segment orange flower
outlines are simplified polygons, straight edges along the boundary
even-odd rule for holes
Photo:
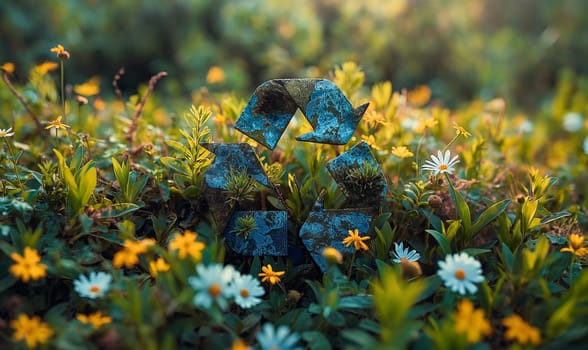
[[[579,257],[583,257],[584,255],[588,254],[588,249],[584,243],[585,239],[584,235],[575,233],[568,236],[568,242],[569,246],[565,247],[560,250],[562,252],[569,252]]]
[[[10,325],[14,332],[12,336],[13,340],[18,342],[24,340],[28,348],[33,348],[37,346],[37,344],[45,344],[53,335],[53,331],[47,323],[41,321],[40,317],[34,315],[31,319],[27,314],[19,314],[17,318],[11,321]]]
[[[205,244],[201,242],[196,241],[197,233],[193,232],[189,230],[185,230],[183,234],[178,234],[170,241],[169,246],[169,251],[178,251],[178,258],[183,259],[189,254],[193,259],[199,261],[202,257],[202,252],[205,248]]]
[[[97,95],[100,91],[100,81],[99,77],[93,77],[91,78],[86,82],[82,84],[76,85],[75,84],[73,89],[75,93],[84,96],[92,96]]]
[[[149,262],[149,267],[150,273],[153,278],[157,278],[156,277],[159,272],[164,272],[169,271],[170,267],[170,266],[163,258],[159,258],[155,261],[153,261]]]
[[[271,264],[269,264],[265,266],[262,266],[262,272],[257,275],[262,278],[261,282],[264,282],[269,281],[270,284],[274,285],[282,281],[280,277],[284,275],[286,271],[273,271]]]
[[[57,57],[61,59],[61,60],[68,59],[69,59],[70,55],[70,53],[64,49],[64,47],[60,44],[57,45],[57,46],[50,49],[50,51],[56,53]]]
[[[349,230],[348,232],[349,236],[344,239],[343,239],[342,243],[347,247],[348,247],[353,243],[354,246],[356,250],[369,250],[369,247],[363,242],[370,239],[370,237],[368,236],[360,236],[359,233],[358,229],[354,229],[356,230]]]
[[[14,63],[10,62],[5,62],[0,66],[0,70],[5,73],[10,74],[14,73],[15,69],[15,67]]]
[[[104,325],[108,324],[112,322],[112,318],[109,316],[104,315],[99,311],[95,312],[95,313],[87,315],[83,314],[78,314],[76,315],[76,319],[85,324],[91,324],[95,328],[93,329],[98,329]]]
[[[36,250],[29,247],[24,248],[24,257],[14,251],[10,256],[16,263],[9,268],[9,271],[16,277],[20,278],[22,281],[27,282],[30,280],[36,280],[46,276],[46,265],[40,263],[41,258],[38,254]]]
[[[468,343],[473,344],[479,342],[484,334],[486,336],[492,334],[492,328],[488,320],[485,318],[484,311],[480,309],[475,309],[471,301],[467,300],[459,301],[457,312],[455,315],[455,328],[456,332],[461,334],[465,333]]]
[[[38,74],[44,75],[47,73],[56,69],[59,67],[58,63],[53,62],[49,61],[46,61],[42,63],[35,66],[34,69]]]
[[[218,66],[212,66],[208,71],[206,77],[206,82],[210,84],[214,84],[221,83],[225,81],[225,74],[222,68]]]
[[[541,334],[539,329],[530,325],[526,322],[517,314],[512,315],[502,319],[502,324],[507,327],[505,338],[508,340],[514,340],[523,345],[530,343],[534,345],[539,345],[541,342]]]
[[[417,106],[421,106],[425,104],[430,100],[431,94],[431,90],[428,86],[424,85],[419,85],[421,86],[417,86],[413,91],[408,92],[408,101],[412,104]]]
[[[149,246],[153,245],[155,243],[153,239],[145,239],[141,241],[124,240],[124,247],[114,255],[113,260],[113,265],[115,268],[119,268],[123,266],[129,268],[135,265],[139,262],[139,255],[147,252]]]
[[[48,123],[48,125],[44,128],[47,129],[53,129],[51,128],[60,129],[64,129],[70,128],[70,126],[66,124],[61,122],[62,118],[62,116],[60,115],[54,120]]]

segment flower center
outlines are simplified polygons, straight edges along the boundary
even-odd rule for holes
[[[92,285],[89,290],[90,290],[91,293],[95,294],[99,293],[101,289],[100,288],[100,287],[96,285]]]
[[[462,269],[457,269],[454,274],[455,277],[460,280],[464,280],[466,276],[466,275],[465,271]]]
[[[221,292],[221,286],[217,284],[212,284],[208,289],[208,293],[213,297],[214,297],[218,296]]]
[[[439,164],[439,169],[442,170],[447,170],[448,168],[449,167],[445,164],[441,164],[440,166]]]
[[[241,289],[240,294],[242,297],[247,298],[250,294],[248,290],[246,289]]]
[[[410,261],[406,258],[402,257],[401,259],[400,257],[400,262],[403,264],[405,264],[409,262]]]

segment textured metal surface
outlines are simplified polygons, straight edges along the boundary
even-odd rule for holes
[[[202,183],[202,192],[211,213],[220,232],[222,232],[226,226],[234,210],[234,203],[228,201],[229,197],[224,191],[227,185],[227,181],[226,176],[230,174],[231,169],[238,171],[245,172],[253,179],[265,186],[270,187],[270,182],[258,158],[253,149],[249,144],[243,143],[202,143],[202,146],[215,154],[215,158],[204,174],[204,180]]]
[[[287,243],[287,211],[235,211],[225,229],[224,233],[225,241],[230,248],[239,254],[250,256],[262,256],[266,255],[277,256],[285,256],[288,254]],[[249,233],[246,238],[232,231],[236,226],[237,218],[245,216],[253,216],[257,227]]]
[[[250,177],[266,187],[271,187],[269,180],[259,160],[252,147],[246,143],[203,143],[200,145],[216,155],[214,160],[207,170],[204,175],[204,179],[208,187],[219,189],[225,189],[227,184],[226,176],[230,173],[231,169],[247,173]]]
[[[368,144],[363,141],[327,163],[326,166],[329,172],[340,187],[347,198],[347,202],[349,206],[358,208],[365,207],[379,207],[387,191],[387,186],[384,174],[379,164],[373,155]],[[376,171],[370,176],[357,178],[357,174],[362,172],[368,166],[372,167]],[[354,172],[356,176],[352,176],[352,172]]]
[[[368,209],[360,210],[362,209],[349,210],[345,209],[331,210],[322,209],[322,203],[317,203],[300,229],[299,236],[315,262],[322,271],[326,271],[328,265],[321,252],[327,247],[332,247],[344,254],[351,254],[356,251],[353,245],[346,247],[342,242],[348,235],[348,230],[358,229],[360,236],[364,236],[368,234],[373,219],[372,212]]]
[[[367,104],[354,108],[337,86],[329,80],[321,79],[273,79],[265,82],[258,86],[236,123],[235,128],[267,147],[274,149],[296,110],[300,109],[313,128],[312,132],[296,137],[300,141],[345,145],[350,139],[367,108]]]

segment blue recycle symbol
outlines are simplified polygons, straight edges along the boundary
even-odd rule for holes
[[[300,110],[313,128],[312,132],[296,137],[298,141],[344,145],[349,141],[369,104],[354,108],[338,87],[330,81],[323,79],[273,79],[259,85],[235,124],[235,128],[270,149],[274,149],[296,111]],[[252,147],[246,143],[202,143],[204,147],[216,155],[204,175],[203,194],[219,230],[223,232],[227,245],[238,254],[253,256],[287,256],[288,215],[286,210],[264,211],[238,211],[226,195],[227,176],[232,170],[245,171],[252,180],[270,189],[274,189]],[[380,203],[386,193],[386,181],[381,168],[371,152],[367,143],[361,142],[327,163],[326,168],[354,208],[344,209],[325,209],[320,196],[297,234],[322,272],[326,270],[327,264],[322,254],[323,248],[331,246],[343,253],[353,253],[354,246],[345,247],[342,242],[350,230],[358,229],[360,236],[367,235]],[[350,169],[358,169],[367,166],[375,168],[379,174],[376,188],[360,191],[345,177]],[[244,216],[252,217],[257,225],[245,238],[234,231],[238,219]]]

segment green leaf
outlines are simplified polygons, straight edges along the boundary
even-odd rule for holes
[[[542,225],[545,224],[558,220],[562,218],[568,217],[572,215],[572,213],[566,211],[563,211],[554,213],[551,214],[546,216],[541,219],[541,223]]]
[[[373,336],[366,332],[362,330],[358,329],[344,329],[340,334],[347,340],[357,345],[362,348],[369,349],[373,349],[376,342],[376,340]]]
[[[490,253],[491,251],[490,249],[472,248],[465,248],[467,249],[463,249],[462,252],[466,252],[467,254],[471,256],[475,256],[483,254]]]
[[[321,332],[315,331],[306,331],[302,333],[302,339],[307,342],[309,349],[314,350],[330,350],[332,347],[328,340]]]
[[[446,176],[446,181],[448,182],[451,196],[456,206],[457,214],[458,218],[462,221],[462,225],[466,233],[470,237],[472,236],[471,231],[471,213],[469,207],[460,192],[455,189],[453,185],[448,176]]]
[[[184,154],[181,154],[185,157],[190,155],[191,153],[189,149],[185,146],[179,142],[172,140],[166,140],[165,143],[169,146],[182,153]]]
[[[287,210],[287,209],[278,198],[271,196],[267,196],[266,198],[271,205],[275,208],[279,210]]]
[[[426,232],[433,236],[438,243],[440,248],[443,255],[447,255],[451,253],[450,245],[448,241],[445,236],[441,233],[435,230],[427,229]]]
[[[474,235],[504,212],[510,204],[511,200],[507,199],[496,203],[489,207],[481,214],[473,225],[471,229],[472,235]]]
[[[107,210],[102,211],[101,216],[103,218],[111,218],[120,217],[133,212],[141,208],[139,205],[132,203],[117,203],[110,205]]]
[[[348,309],[355,309],[370,308],[373,304],[373,297],[370,295],[357,295],[353,296],[348,296],[339,298],[338,306],[339,308]]]
[[[514,256],[510,249],[509,248],[505,243],[502,243],[502,254],[501,256],[506,268],[509,273],[513,273],[514,271]]]
[[[93,165],[93,161],[91,161],[84,165],[80,171],[79,180],[79,193],[78,193],[80,204],[80,209],[82,209],[88,202],[96,186],[97,182],[97,173],[96,169]]]

